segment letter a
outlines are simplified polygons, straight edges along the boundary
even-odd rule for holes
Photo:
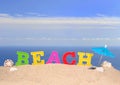
[[[47,64],[55,62],[53,63],[60,63],[60,58],[59,60],[58,52],[54,51],[53,51],[50,56],[47,62],[46,61]]]

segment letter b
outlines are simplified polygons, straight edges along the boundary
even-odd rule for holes
[[[29,64],[29,59],[28,61],[29,55],[29,54],[25,52],[21,52],[17,51],[18,59],[16,63],[16,66],[20,65],[24,65]]]

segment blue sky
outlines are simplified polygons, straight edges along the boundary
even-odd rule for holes
[[[120,4],[119,6],[120,1],[118,0],[19,0],[21,1],[15,0],[4,0],[0,1],[0,46],[9,46],[7,45],[14,46],[22,45],[25,46],[27,45],[32,46],[36,45],[37,46],[101,46],[105,44],[112,46],[120,45],[120,10]]]
[[[21,1],[15,0],[1,0],[0,3],[0,12],[3,13],[7,13],[12,15],[21,14],[27,15],[28,12],[28,14],[31,13],[37,13],[45,16],[52,17],[50,16],[55,17],[60,17],[58,16],[67,17],[89,17],[93,16],[92,17],[96,16],[100,14],[103,15],[101,14],[108,16],[120,16],[120,4],[119,6],[120,1],[118,0],[19,0]]]

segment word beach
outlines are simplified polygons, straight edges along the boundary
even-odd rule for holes
[[[52,51],[49,57],[46,62],[46,64],[56,63],[59,64],[60,63],[72,65],[87,66],[91,66],[92,65],[91,62],[93,55],[93,53],[79,52],[77,52],[77,53],[73,51],[71,52],[65,52],[62,57],[59,57],[59,53],[56,51]],[[45,60],[40,58],[42,57],[46,57],[44,55],[44,51],[38,51],[34,52],[30,52],[31,55],[33,59],[32,65],[34,65],[45,64]],[[29,53],[25,52],[17,51],[18,58],[16,64],[17,66],[21,65],[25,65],[29,64]],[[72,60],[70,62],[67,60],[69,56],[70,58],[71,56]],[[74,58],[78,57],[78,63],[77,60]],[[60,58],[62,58],[62,62],[60,62]]]

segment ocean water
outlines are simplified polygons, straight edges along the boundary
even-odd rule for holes
[[[54,51],[57,51],[60,59],[61,63],[63,63],[62,61],[62,57],[64,53],[69,51],[71,52],[75,52],[76,54],[76,58],[74,59],[78,60],[78,57],[77,52],[85,52],[94,53],[94,57],[93,55],[92,61],[92,65],[97,66],[98,66],[98,62],[100,58],[101,55],[99,54],[97,54],[92,51],[92,48],[94,47],[43,47],[37,46],[39,47],[35,46],[27,46],[29,47],[21,46],[17,46],[19,47],[15,46],[15,47],[10,46],[6,47],[8,46],[4,47],[0,47],[0,66],[3,66],[5,60],[8,59],[12,59],[14,62],[15,64],[18,58],[17,51],[21,51],[29,53],[29,63],[30,65],[33,61],[32,56],[31,57],[30,52],[39,51],[44,51],[44,57],[42,57],[40,58],[45,60],[45,62],[46,62],[51,54],[53,50]],[[120,47],[108,47],[108,48],[115,56],[115,58],[112,58],[104,56],[103,57],[102,61],[106,60],[112,63],[112,64],[116,69],[120,70]],[[68,57],[67,61],[68,59],[68,63],[69,62],[73,59],[69,57]]]

